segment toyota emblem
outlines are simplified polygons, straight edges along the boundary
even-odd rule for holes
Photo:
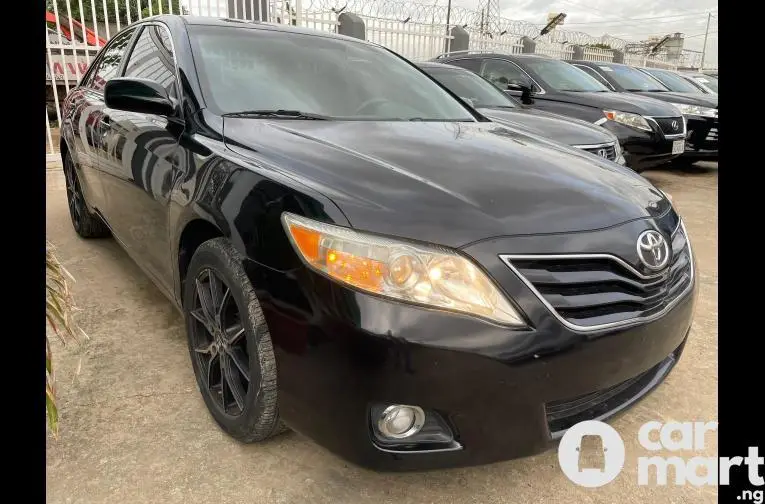
[[[658,271],[664,268],[669,261],[670,251],[669,245],[666,239],[659,233],[653,230],[647,230],[640,234],[637,241],[637,249],[638,257],[643,265],[650,270],[654,271]]]

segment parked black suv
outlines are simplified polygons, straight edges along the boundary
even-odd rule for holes
[[[632,93],[661,100],[671,104],[680,110],[685,118],[687,132],[685,150],[681,161],[718,160],[718,100],[716,95],[705,95],[692,92],[675,92],[655,77],[637,68],[628,65],[604,62],[572,61],[572,64],[585,71],[615,91],[625,93]]]
[[[474,71],[511,95],[520,97],[524,105],[559,114],[573,117],[604,126],[617,136],[623,149],[627,165],[635,171],[639,171],[668,162],[685,151],[685,127],[682,115],[678,109],[654,99],[613,92],[579,68],[562,61],[538,55],[512,55],[492,53],[457,52],[438,56],[435,61],[459,66]]]
[[[516,100],[504,93],[488,81],[468,70],[455,66],[438,63],[418,63],[419,67],[455,94],[474,107],[484,116],[504,126],[564,143],[618,163],[624,165],[625,161],[617,138],[607,130],[588,122],[542,111],[524,108]]]

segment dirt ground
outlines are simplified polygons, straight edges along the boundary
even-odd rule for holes
[[[242,445],[225,436],[207,413],[192,374],[181,317],[113,240],[84,241],[75,236],[67,211],[64,184],[60,170],[48,171],[47,198],[47,236],[58,248],[58,256],[76,279],[73,290],[82,311],[78,319],[91,340],[79,347],[55,348],[62,428],[59,439],[47,442],[47,500],[51,503],[194,503],[198,502],[314,504],[533,503],[716,503],[716,487],[637,486],[637,457],[651,455],[638,445],[637,430],[645,421],[715,421],[717,417],[717,164],[689,171],[652,171],[644,175],[672,196],[687,225],[699,263],[700,296],[693,329],[683,357],[661,388],[612,423],[625,440],[627,460],[624,470],[612,483],[597,489],[580,488],[568,480],[559,468],[555,451],[526,459],[473,468],[409,474],[378,474],[348,464],[301,436],[290,432],[264,444]],[[694,455],[717,456],[717,435],[710,434],[706,450]]]

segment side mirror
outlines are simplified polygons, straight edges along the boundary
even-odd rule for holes
[[[523,79],[512,79],[507,85],[507,90],[514,91],[518,91],[532,93],[532,85],[530,81]]]
[[[105,105],[109,108],[126,111],[164,116],[172,116],[175,111],[175,107],[165,88],[152,80],[137,78],[114,78],[106,83],[104,93]]]
[[[509,82],[507,87],[507,91],[521,91],[521,102],[526,105],[530,105],[534,103],[533,96],[534,92],[532,83],[526,79],[514,79]]]

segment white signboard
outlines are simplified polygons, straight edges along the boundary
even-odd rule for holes
[[[69,54],[65,55],[59,54],[51,54],[50,57],[46,57],[46,82],[51,82],[51,72],[56,81],[63,84],[64,79],[68,80],[70,84],[76,83],[88,69],[88,61],[83,53],[75,55]],[[89,59],[93,61],[93,54]]]

